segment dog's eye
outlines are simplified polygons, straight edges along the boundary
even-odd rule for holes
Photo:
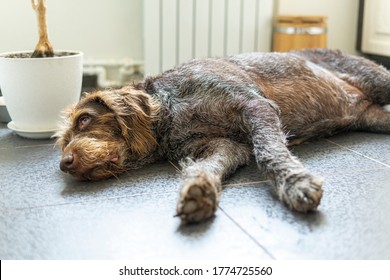
[[[78,121],[79,129],[82,130],[84,129],[90,124],[91,120],[90,116],[86,115],[84,115],[80,117]]]

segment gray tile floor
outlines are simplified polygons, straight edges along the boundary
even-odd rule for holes
[[[279,202],[262,175],[254,165],[242,168],[227,181],[217,215],[209,221],[199,225],[181,226],[179,220],[173,217],[180,186],[180,173],[170,162],[163,162],[102,182],[77,182],[61,173],[58,168],[59,152],[51,140],[27,140],[13,134],[4,124],[0,125],[0,259],[211,259],[390,259],[390,135],[359,133],[349,133],[295,147],[293,151],[311,171],[326,178],[323,200],[317,212],[306,215],[292,212]]]

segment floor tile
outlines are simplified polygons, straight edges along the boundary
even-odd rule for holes
[[[379,163],[368,159],[360,155],[343,148],[335,145],[324,140],[320,140],[320,141],[297,146],[292,149],[292,153],[299,158],[303,165],[313,173],[321,176],[325,176],[336,173],[340,174],[349,173],[357,173],[372,170],[380,169],[385,167]]]
[[[224,186],[239,186],[245,184],[250,184],[263,182],[268,180],[265,175],[265,174],[261,172],[257,166],[257,165],[253,158],[249,164],[250,165],[239,167],[234,174],[227,178],[223,183]]]
[[[346,148],[366,156],[371,159],[376,160],[385,164],[389,167],[390,165],[390,135],[370,133],[360,132],[351,133],[340,135],[335,136],[329,139],[329,140]]]
[[[0,233],[0,259],[148,259],[243,259],[247,258],[266,259],[271,258],[261,248],[238,227],[222,213],[208,222],[198,225],[181,227],[179,219],[174,217],[177,195],[172,193],[153,193],[146,195],[90,201],[73,204],[31,209],[24,211],[13,211],[0,213],[1,228]]]
[[[124,174],[118,178],[97,182],[78,182],[60,171],[58,165],[60,154],[53,140],[28,140],[13,134],[4,124],[0,124],[0,258],[5,259],[235,259],[247,258],[270,259],[390,259],[390,220],[387,215],[390,211],[390,168],[390,135],[360,133],[349,133],[293,147],[292,151],[310,171],[325,178],[323,198],[317,212],[302,214],[291,211],[277,199],[265,176],[258,169],[254,161],[248,166],[239,168],[235,174],[226,180],[219,210],[214,218],[202,224],[182,227],[177,218],[173,217],[180,187],[180,173],[170,162],[161,162]]]
[[[23,146],[28,146],[49,145],[54,146],[54,142],[56,142],[52,139],[29,139],[21,137],[17,135],[9,129],[8,129],[6,124],[2,123],[0,123],[0,154],[2,150]]]
[[[287,207],[278,201],[271,187],[265,184],[261,184],[238,187],[225,188],[220,205],[223,211],[272,254],[276,259],[390,259],[390,220],[387,215],[390,211],[390,205],[387,201],[390,197],[390,172],[381,170],[351,174],[336,173],[332,176],[328,175],[324,189],[324,195],[317,212],[302,214],[290,211]]]
[[[0,171],[0,176],[2,179],[2,183],[0,187],[1,192],[4,197],[0,202],[0,207],[7,208],[25,208],[68,203],[83,200],[100,199],[103,197],[114,197],[130,195],[136,195],[141,193],[160,192],[169,191],[171,187],[177,189],[179,173],[167,162],[156,163],[145,168],[138,170],[130,171],[118,177],[98,182],[81,182],[64,173],[59,170],[59,165],[60,153],[58,149],[51,146],[35,146],[30,147],[1,150]]]

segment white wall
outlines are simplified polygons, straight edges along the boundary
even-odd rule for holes
[[[358,0],[277,0],[276,14],[282,15],[286,14],[299,15],[321,15],[328,16],[328,48],[336,48],[352,54],[356,54],[355,46],[356,44],[357,29],[358,13]]]
[[[80,50],[84,52],[86,60],[115,60],[120,61],[130,58],[137,60],[143,60],[142,28],[142,0],[47,0],[47,16],[49,32],[49,37],[55,49]],[[36,17],[31,5],[31,0],[0,0],[0,52],[5,52],[19,50],[33,50],[38,40],[38,35]]]
[[[143,22],[143,0],[47,0],[48,6],[48,14],[49,36],[55,49],[65,49],[80,50],[84,52],[86,60],[114,60],[119,61],[129,58],[139,61],[143,59]],[[328,16],[328,47],[337,48],[350,53],[355,53],[355,47],[357,24],[358,0],[275,0],[277,14],[315,14]],[[38,39],[35,14],[31,7],[30,0],[0,0],[0,52],[19,50],[30,50],[34,48]]]

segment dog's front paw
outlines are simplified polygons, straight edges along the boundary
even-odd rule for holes
[[[304,171],[303,173],[292,174],[286,178],[284,185],[279,189],[279,195],[280,199],[286,203],[291,209],[301,212],[305,212],[316,209],[320,202],[323,192],[322,188],[323,180],[322,178],[318,178]]]
[[[182,189],[180,194],[180,198],[177,207],[177,216],[179,216],[184,224],[191,223],[195,223],[203,221],[213,216],[217,208],[219,196],[218,185],[217,187],[218,182],[214,182],[204,174],[202,174],[192,179],[187,181]]]

